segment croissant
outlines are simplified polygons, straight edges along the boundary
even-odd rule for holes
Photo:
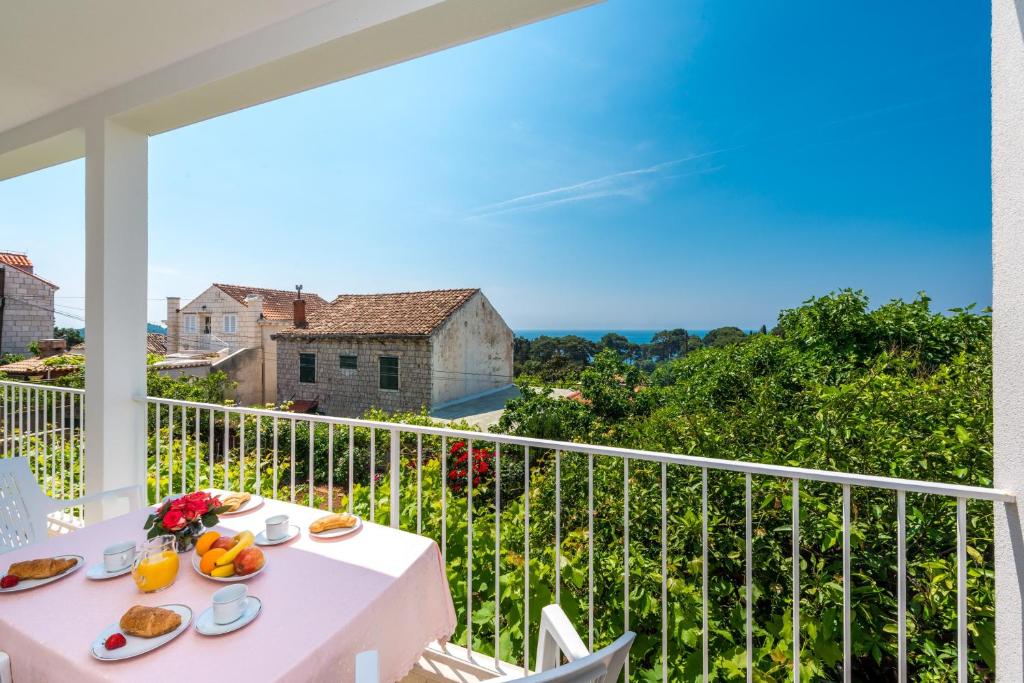
[[[312,533],[320,533],[331,530],[341,528],[350,528],[356,525],[357,521],[357,517],[347,512],[338,514],[330,514],[316,520],[310,524],[309,529]]]
[[[50,578],[64,572],[76,564],[77,560],[65,558],[42,558],[12,563],[7,573],[23,580]]]
[[[128,610],[121,618],[119,624],[121,630],[128,635],[146,638],[153,638],[171,632],[181,625],[181,616],[174,611],[156,607],[150,607],[135,605]]]
[[[232,512],[236,511],[251,499],[251,494],[244,492],[232,492],[220,496],[221,505],[228,508],[227,512]]]

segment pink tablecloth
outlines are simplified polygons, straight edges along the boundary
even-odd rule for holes
[[[193,611],[193,620],[210,605],[210,596],[223,585],[197,575],[190,566],[191,554],[185,554],[174,586],[152,595],[139,594],[130,575],[104,581],[88,580],[84,568],[53,584],[20,593],[0,595],[0,649],[11,655],[14,683],[42,681],[127,681],[153,683],[160,681],[215,680],[227,683],[251,683],[267,681],[353,681],[355,654],[372,648],[381,654],[381,681],[397,681],[410,670],[429,641],[449,638],[455,626],[455,614],[439,551],[433,540],[369,523],[353,535],[332,541],[318,541],[308,537],[307,524],[324,513],[287,503],[268,501],[262,507],[244,515],[223,518],[220,528],[261,531],[265,517],[286,512],[302,529],[301,537],[284,545],[264,548],[268,564],[261,574],[246,582],[250,593],[263,601],[263,611],[254,622],[233,634],[205,638],[191,627],[168,645],[138,658],[115,663],[95,661],[88,652],[93,639],[132,605],[187,604]],[[87,566],[102,560],[102,548],[120,540],[144,541],[142,526],[148,510],[125,515],[46,542],[0,556],[0,571],[14,561],[70,553],[84,555]]]

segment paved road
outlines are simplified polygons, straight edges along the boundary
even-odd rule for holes
[[[518,388],[513,385],[501,391],[482,397],[465,401],[440,408],[430,413],[431,417],[440,420],[450,421],[463,420],[485,432],[490,427],[498,423],[508,401],[515,398],[519,398],[521,394]],[[573,392],[566,389],[553,389],[554,395],[563,397]]]

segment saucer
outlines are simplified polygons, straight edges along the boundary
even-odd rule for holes
[[[271,546],[281,544],[296,538],[300,533],[300,526],[293,524],[289,524],[289,534],[283,538],[274,540],[271,540],[267,538],[265,530],[258,533],[255,537],[255,544],[262,546]]]
[[[195,630],[203,635],[212,636],[223,635],[242,628],[252,622],[261,612],[262,605],[260,599],[254,596],[247,596],[245,609],[241,617],[227,624],[217,624],[213,618],[213,606],[208,608],[200,614],[195,623]]]
[[[85,575],[88,579],[97,580],[105,580],[122,576],[132,571],[131,564],[120,570],[113,572],[108,572],[105,568],[102,562],[93,565],[88,568]]]

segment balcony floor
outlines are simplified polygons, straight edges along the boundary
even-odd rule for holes
[[[511,674],[523,675],[522,668],[504,662],[500,671],[494,669],[494,658],[477,655],[469,656],[464,648],[454,645],[448,645],[443,648],[434,642],[423,654],[413,671],[403,679],[401,683],[444,683],[448,682],[469,683],[476,683]]]

